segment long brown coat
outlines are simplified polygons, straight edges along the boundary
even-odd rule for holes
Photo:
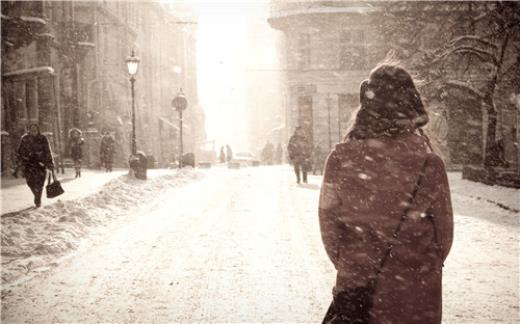
[[[357,140],[352,139],[337,145],[327,160],[320,198],[319,214],[322,237],[327,253],[337,269],[336,291],[364,285],[374,275],[389,242],[393,243],[392,257],[388,259],[379,278],[374,297],[374,305],[371,313],[372,323],[383,324],[418,324],[441,323],[442,311],[442,265],[451,247],[453,234],[453,219],[448,182],[444,164],[438,156],[428,152],[424,138],[410,132],[396,136]],[[397,239],[391,237],[402,215],[424,167],[424,172],[417,194]]]

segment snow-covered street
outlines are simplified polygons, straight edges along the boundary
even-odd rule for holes
[[[91,322],[320,322],[329,304],[335,274],[322,246],[318,224],[317,209],[321,177],[311,175],[309,184],[297,185],[289,165],[233,170],[215,168],[207,170],[167,170],[144,182],[128,179],[124,174],[110,181],[97,192],[79,200],[58,202],[38,210],[24,211],[24,217],[11,216],[12,220],[2,219],[2,323]],[[519,323],[519,238],[520,194],[518,190],[487,186],[462,180],[459,173],[450,173],[450,180],[455,216],[455,241],[444,270],[444,323]],[[41,230],[44,221],[50,227]]]

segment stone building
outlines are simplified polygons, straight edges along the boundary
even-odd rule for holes
[[[2,173],[12,167],[15,158],[14,153],[19,143],[20,138],[25,132],[26,127],[29,122],[35,122],[39,123],[41,131],[50,137],[54,151],[60,151],[63,146],[60,136],[55,136],[64,130],[60,129],[62,117],[57,107],[61,103],[57,99],[59,91],[60,75],[56,68],[59,55],[58,49],[54,46],[55,36],[46,18],[44,2],[21,2],[1,1],[1,25],[2,33],[1,44],[2,72],[1,117],[2,139]]]
[[[403,11],[396,13],[394,22],[388,21],[386,13],[388,2],[338,1],[275,1],[271,2],[270,25],[283,33],[284,44],[279,51],[286,57],[285,84],[280,91],[287,93],[288,129],[292,130],[298,125],[303,126],[314,144],[326,149],[332,148],[345,134],[353,111],[359,104],[359,86],[373,67],[387,58],[389,52],[415,75],[430,71],[421,65],[424,61],[424,55],[440,44],[449,42],[448,35],[455,37],[459,34],[471,33],[471,28],[486,30],[489,26],[486,15],[465,25],[465,19],[490,10],[486,4],[467,3],[464,7],[461,3],[444,3],[440,5],[423,2],[405,2],[399,10],[408,10],[405,15]],[[476,64],[474,60],[468,74],[463,74],[464,67],[456,63],[448,63],[441,83],[430,86],[418,84],[431,118],[428,128],[450,167],[460,169],[463,165],[483,163],[485,151],[488,116],[482,100],[471,88],[479,86],[490,65]],[[503,139],[504,157],[517,174],[520,158],[518,146],[520,112],[518,102],[518,86],[520,77],[513,64],[518,58],[518,33],[513,32],[509,38],[509,44],[505,51],[503,71],[495,95],[497,114],[497,140]],[[393,23],[413,29],[411,21],[418,25],[413,36],[400,30],[390,38],[385,34]],[[440,34],[442,22],[455,27],[450,33]],[[422,23],[416,21],[424,15],[428,20]],[[405,16],[409,18],[406,24],[399,18]],[[462,77],[464,82],[451,81]]]
[[[361,80],[365,79],[371,68],[384,54],[379,47],[376,32],[365,18],[374,8],[365,4],[329,2],[322,4],[315,2],[295,2],[273,1],[269,22],[272,27],[283,32],[281,51],[286,60],[284,93],[287,107],[287,128],[290,136],[296,126],[303,126],[314,147],[318,145],[326,152],[340,141],[345,134],[350,116],[359,104],[359,87]]]
[[[203,115],[198,103],[196,90],[195,43],[196,28],[185,28],[187,22],[176,16],[175,8],[165,7],[157,2],[103,1],[4,1],[2,7],[2,117],[2,154],[2,164],[11,165],[18,140],[29,120],[37,121],[52,139],[54,154],[62,159],[67,157],[68,130],[74,127],[80,128],[85,133],[84,163],[95,167],[99,162],[99,144],[102,131],[110,132],[116,138],[117,148],[115,160],[118,166],[125,166],[130,152],[131,117],[131,99],[129,78],[125,61],[133,49],[141,60],[135,86],[137,149],[154,156],[162,164],[170,162],[178,148],[176,142],[178,132],[172,112],[171,101],[180,88],[184,87],[193,110],[186,120],[193,125],[193,134],[187,131],[186,138],[197,138],[187,144],[188,150],[195,151],[204,135]],[[189,23],[197,24],[192,18]]]

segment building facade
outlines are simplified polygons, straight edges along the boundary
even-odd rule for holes
[[[285,83],[282,90],[285,96],[288,136],[292,133],[296,126],[303,126],[314,147],[319,146],[324,152],[332,149],[345,135],[350,116],[359,104],[359,87],[361,80],[366,78],[371,68],[385,54],[380,48],[376,31],[364,17],[374,9],[369,5],[349,3],[342,5],[321,5],[316,2],[293,2],[273,1],[269,22],[272,27],[283,32],[281,50],[286,62],[284,73]]]
[[[440,44],[446,43],[458,34],[475,32],[489,25],[485,15],[465,26],[463,20],[489,10],[486,4],[445,3],[441,6],[427,3],[406,3],[393,5],[397,22],[405,16],[401,10],[408,10],[406,17],[415,17],[416,30],[407,34],[402,30],[392,38],[385,34],[385,27],[393,28],[385,12],[390,5],[386,2],[324,1],[271,1],[270,25],[283,33],[284,43],[280,50],[286,58],[285,83],[280,91],[287,93],[288,129],[293,130],[297,126],[303,126],[314,145],[329,150],[344,136],[351,120],[352,113],[359,104],[359,86],[362,80],[366,79],[371,69],[391,56],[410,70],[413,75],[420,74],[416,62],[424,62],[424,55]],[[462,165],[483,163],[485,153],[488,114],[480,98],[468,90],[482,82],[482,75],[489,73],[487,64],[478,64],[474,62],[465,64],[447,63],[442,84],[428,85],[419,85],[430,114],[430,122],[427,127],[450,167],[460,169]],[[509,42],[504,54],[503,76],[499,79],[498,90],[495,94],[497,114],[497,139],[503,142],[504,159],[518,172],[520,156],[518,145],[520,112],[518,101],[518,86],[520,77],[513,64],[518,58],[518,33],[513,32],[508,38]],[[444,34],[440,33],[443,22],[455,28]],[[416,21],[423,16],[427,17],[423,23]],[[450,82],[458,78],[465,82]],[[467,64],[477,67],[468,70]],[[414,28],[410,22],[406,27]]]
[[[130,152],[131,120],[131,98],[129,78],[125,61],[133,49],[141,59],[135,85],[137,149],[153,156],[162,164],[170,163],[178,150],[178,130],[176,118],[170,102],[183,86],[192,110],[185,119],[187,124],[193,124],[191,130],[186,132],[186,151],[196,151],[204,136],[203,115],[198,103],[196,88],[196,57],[195,53],[196,21],[184,10],[182,19],[172,7],[165,7],[156,2],[102,1],[4,1],[2,5],[2,154],[2,169],[13,164],[19,139],[29,121],[38,122],[43,130],[50,138],[56,156],[61,160],[67,158],[68,131],[72,128],[81,128],[86,139],[84,150],[84,163],[93,167],[99,164],[99,145],[102,133],[110,132],[118,144],[114,163],[119,166],[125,166]]]

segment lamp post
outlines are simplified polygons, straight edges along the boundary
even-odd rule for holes
[[[186,109],[188,104],[185,96],[183,92],[182,88],[180,88],[179,92],[176,96],[172,101],[172,107],[179,112],[179,169],[182,168],[183,160],[183,121],[182,112]]]
[[[140,61],[139,57],[135,56],[135,52],[133,48],[132,51],[131,56],[127,57],[126,61],[129,75],[130,75],[131,90],[132,102],[132,124],[131,147],[131,153],[134,157],[136,154],[136,145],[135,122],[135,91],[134,86],[135,80],[135,76],[137,73]]]

